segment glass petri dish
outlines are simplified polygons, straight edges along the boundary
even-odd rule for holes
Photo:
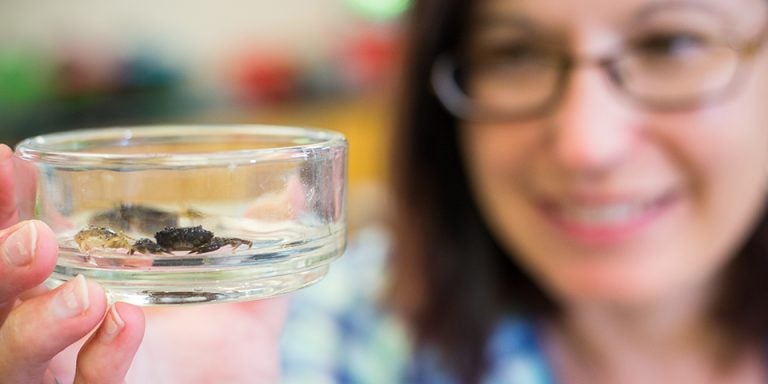
[[[330,263],[344,252],[346,241],[345,201],[346,197],[347,144],[343,134],[310,128],[271,126],[195,126],[181,125],[91,129],[56,133],[29,138],[16,145],[14,163],[18,177],[17,184],[19,210],[22,219],[40,219],[50,226],[58,236],[59,254],[57,265],[45,284],[53,288],[80,274],[103,285],[110,299],[141,305],[168,305],[253,300],[290,292],[318,281],[326,274]]]

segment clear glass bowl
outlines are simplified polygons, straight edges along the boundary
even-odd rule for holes
[[[161,305],[250,300],[283,294],[316,282],[325,275],[331,262],[342,254],[346,240],[345,211],[347,144],[342,134],[321,130],[274,126],[155,126],[80,130],[33,137],[18,144],[15,151],[21,219],[35,218],[46,222],[58,236],[60,252],[55,270],[46,283],[51,288],[81,274],[104,285],[111,300],[144,305]]]

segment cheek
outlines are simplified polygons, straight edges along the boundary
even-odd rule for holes
[[[666,144],[671,163],[677,164],[689,179],[699,203],[714,215],[720,215],[724,218],[730,217],[735,220],[751,216],[748,212],[753,211],[764,197],[768,178],[768,114],[762,104],[764,91],[747,89],[741,97],[719,107],[708,108],[698,113],[684,114],[660,119],[660,141]]]
[[[526,221],[526,205],[521,190],[522,181],[526,178],[533,166],[532,161],[541,146],[541,130],[536,127],[511,127],[491,125],[476,125],[464,130],[461,140],[464,159],[467,169],[467,176],[477,204],[484,218],[502,245],[509,249],[516,243],[515,237],[525,234],[520,225]]]
[[[533,123],[510,126],[501,124],[468,124],[461,129],[460,139],[461,147],[471,183],[481,205],[489,198],[501,193],[509,187],[509,182],[526,171],[526,167],[530,167],[530,159],[541,145],[541,130]]]

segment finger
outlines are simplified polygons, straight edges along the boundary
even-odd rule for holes
[[[116,303],[111,307],[99,328],[85,344],[78,355],[76,376],[75,377],[74,384],[97,383],[104,384],[123,383],[134,356],[143,338],[145,326],[144,314],[140,308],[126,303]]]
[[[19,300],[24,301],[29,299],[46,293],[51,290],[43,283],[36,286],[21,293],[18,297]]]
[[[48,226],[41,222],[35,220],[22,222],[0,231],[0,324],[2,324],[8,313],[15,303],[16,297],[24,291],[40,285],[53,270],[58,253],[58,248],[55,236]]]
[[[0,144],[0,228],[5,228],[19,221],[19,216],[17,208],[16,191],[16,181],[14,175],[14,165],[12,160],[13,152],[6,144]]]
[[[81,275],[44,295],[33,298],[16,306],[0,329],[0,377],[7,383],[27,383],[40,382],[51,359],[68,346],[85,336],[98,325],[103,316],[107,306],[105,293],[99,285],[85,280]]]

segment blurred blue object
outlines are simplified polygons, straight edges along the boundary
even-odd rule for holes
[[[138,54],[123,60],[118,71],[118,91],[123,92],[134,90],[172,88],[181,83],[182,79],[180,73],[158,59],[146,54]]]

